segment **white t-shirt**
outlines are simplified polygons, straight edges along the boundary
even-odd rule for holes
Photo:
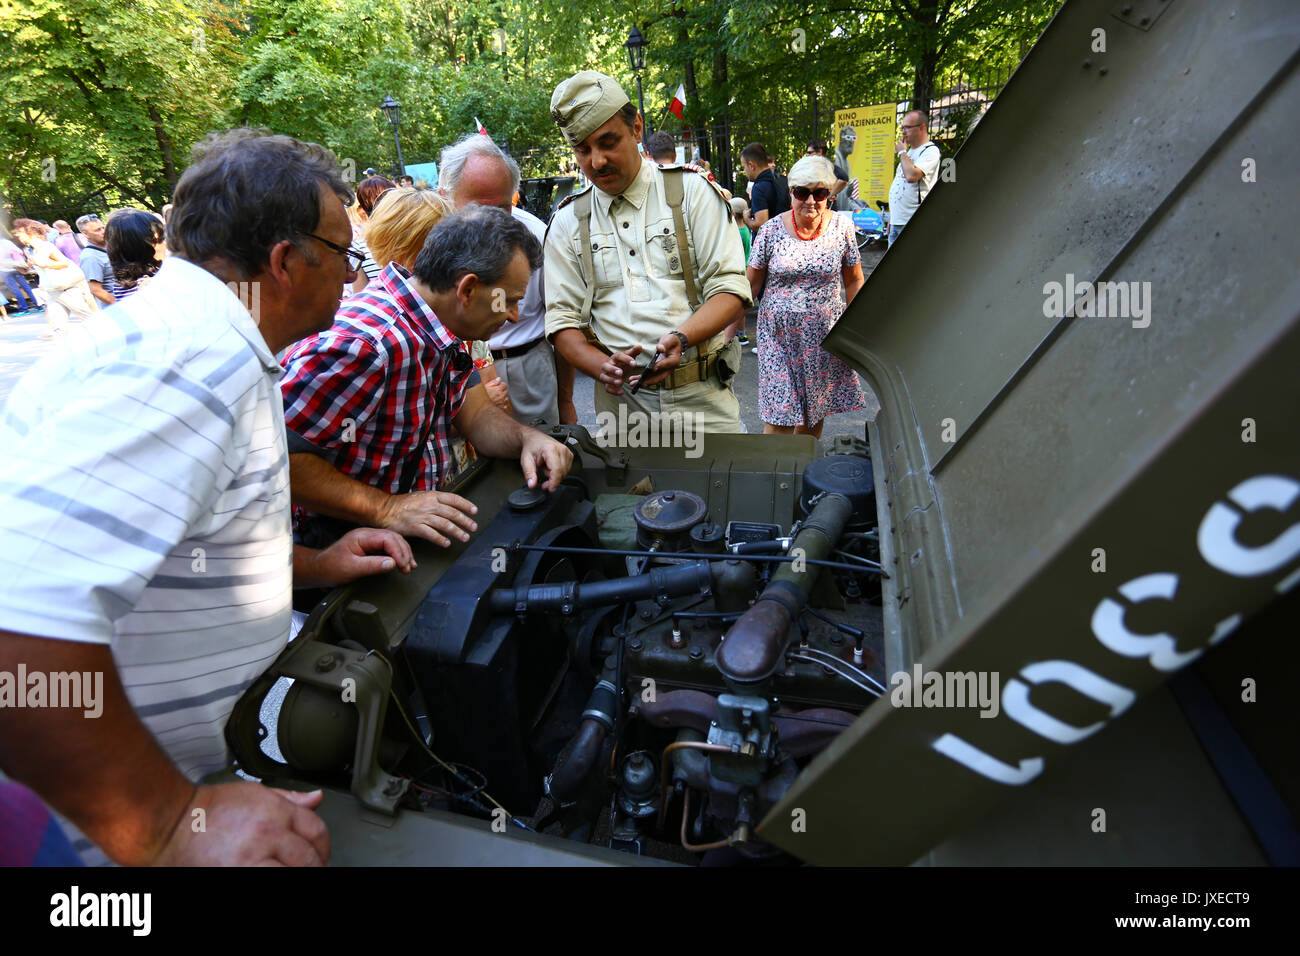
[[[541,290],[543,271],[540,267],[532,273],[524,299],[520,302],[518,321],[514,323],[506,322],[499,332],[491,338],[489,344],[491,349],[502,349],[513,348],[539,339],[545,334],[545,302]],[[523,223],[540,243],[544,241],[546,224],[530,213],[518,207],[512,207],[512,214],[515,219]]]
[[[173,255],[144,289],[69,332],[63,349],[34,366],[15,386],[0,425],[0,617],[6,629],[56,639],[110,645],[122,684],[137,714],[185,776],[194,781],[229,763],[223,729],[236,700],[287,644],[291,615],[292,549],[287,456],[279,366],[249,313],[230,290],[209,272]],[[78,834],[70,834],[89,862],[99,860]]]
[[[901,159],[898,163],[889,196],[891,226],[902,226],[912,218],[924,197],[929,195],[937,179],[942,154],[935,142],[931,141],[906,151],[914,165],[923,172],[923,178],[914,183],[909,183],[904,177]]]

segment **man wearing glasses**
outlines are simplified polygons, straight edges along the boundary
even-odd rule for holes
[[[351,229],[344,205],[351,193],[334,156],[322,147],[243,128],[203,141],[175,189],[167,241],[173,252],[146,288],[116,305],[32,368],[13,388],[0,427],[0,673],[73,673],[95,683],[90,707],[0,708],[0,770],[37,793],[72,826],[73,845],[89,863],[150,864],[320,865],[330,858],[326,825],[312,810],[323,796],[279,791],[248,781],[207,785],[200,781],[231,762],[223,729],[237,699],[285,647],[291,628],[291,587],[326,587],[414,565],[409,545],[396,532],[361,528],[324,551],[295,546],[291,537],[289,469],[277,352],[332,323],[342,283],[356,275],[346,256]],[[0,845],[14,823],[0,812]]]
[[[86,278],[91,293],[102,309],[115,303],[117,298],[107,289],[113,274],[105,246],[105,225],[96,214],[91,213],[79,217],[76,221],[77,228],[87,241],[87,245],[81,251],[80,266]]]
[[[891,248],[903,228],[908,223],[932,188],[937,178],[941,159],[939,147],[929,138],[927,129],[928,117],[924,111],[914,110],[905,114],[901,122],[901,140],[895,147],[899,160],[889,197],[891,219],[888,243]]]

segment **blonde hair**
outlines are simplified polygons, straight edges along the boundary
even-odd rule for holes
[[[434,191],[412,187],[398,187],[385,193],[373,209],[366,228],[365,237],[373,260],[384,268],[391,262],[396,262],[408,269],[412,268],[430,230],[441,220],[452,213],[452,207]]]
[[[836,178],[833,166],[829,160],[824,157],[816,155],[806,155],[795,163],[791,168],[787,176],[788,185],[792,188],[799,186],[808,187],[822,186],[828,188],[835,186]]]

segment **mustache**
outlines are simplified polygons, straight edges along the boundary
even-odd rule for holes
[[[613,174],[618,171],[615,167],[605,167],[600,169],[593,169],[593,176],[600,176]]]

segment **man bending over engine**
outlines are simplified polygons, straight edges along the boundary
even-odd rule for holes
[[[383,528],[448,547],[452,537],[465,542],[477,526],[472,517],[478,509],[463,497],[438,490],[455,473],[452,427],[486,457],[518,457],[528,486],[536,486],[539,465],[548,471],[544,489],[555,491],[573,461],[568,448],[498,410],[473,384],[474,364],[459,340],[488,340],[507,321],[515,322],[531,271],[541,265],[541,246],[526,226],[498,208],[473,206],[440,222],[430,232],[411,272],[392,262],[366,290],[345,302],[331,328],[302,342],[286,356],[286,376],[282,384],[289,441],[292,494],[295,503],[320,516]]]

